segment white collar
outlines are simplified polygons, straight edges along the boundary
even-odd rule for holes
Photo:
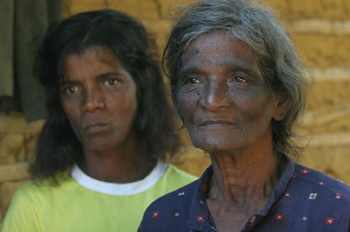
[[[94,191],[106,194],[123,196],[124,195],[131,195],[135,194],[140,193],[147,190],[153,186],[162,176],[167,168],[167,164],[159,160],[154,168],[144,179],[137,181],[129,183],[121,184],[106,182],[94,179],[87,175],[79,168],[77,164],[74,165],[71,172],[71,176],[81,185],[86,188]]]

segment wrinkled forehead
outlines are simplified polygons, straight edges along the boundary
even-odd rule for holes
[[[194,66],[203,65],[204,62],[207,67],[214,65],[222,66],[243,67],[255,66],[260,68],[258,57],[249,47],[246,43],[232,36],[225,32],[215,32],[213,33],[205,34],[198,37],[190,44],[184,52],[181,58],[181,64],[178,70],[180,75],[183,70]]]

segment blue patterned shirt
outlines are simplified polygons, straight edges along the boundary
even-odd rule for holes
[[[268,232],[343,232],[350,231],[349,226],[350,220],[350,187],[338,180],[336,180],[322,173],[302,166],[294,163],[290,159],[286,157],[287,161],[286,167],[271,194],[266,206],[262,211],[251,216],[247,221],[242,231],[245,232],[249,231]],[[208,232],[215,232],[216,230],[207,208],[206,199],[206,192],[208,183],[213,172],[211,165],[204,173],[200,179],[178,190],[164,196],[152,203],[146,211],[138,231],[143,232],[195,232],[199,231]]]

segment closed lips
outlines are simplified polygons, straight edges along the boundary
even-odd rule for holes
[[[232,125],[236,124],[234,122],[227,120],[205,120],[207,121],[203,121],[199,126],[201,127],[204,126],[208,127],[213,126],[219,126]]]
[[[93,123],[95,124],[90,124],[83,129],[87,132],[93,133],[94,132],[99,132],[103,130],[107,127],[108,124],[102,123]]]

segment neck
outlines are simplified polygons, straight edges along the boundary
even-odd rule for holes
[[[282,163],[273,152],[272,145],[271,148],[258,151],[239,152],[239,154],[211,155],[212,162],[214,171],[209,184],[208,198],[214,201],[221,202],[226,202],[239,208],[249,207],[249,205],[254,205],[260,207],[264,207],[273,189],[277,183],[284,168]],[[260,201],[260,205],[256,203]]]
[[[142,179],[148,175],[152,171],[156,164],[157,160],[149,161],[143,161],[141,164],[138,160],[138,152],[136,144],[127,144],[121,148],[116,147],[101,151],[93,151],[84,149],[84,158],[78,164],[78,165],[84,173],[91,177],[102,181],[116,183],[127,183],[137,181]]]

